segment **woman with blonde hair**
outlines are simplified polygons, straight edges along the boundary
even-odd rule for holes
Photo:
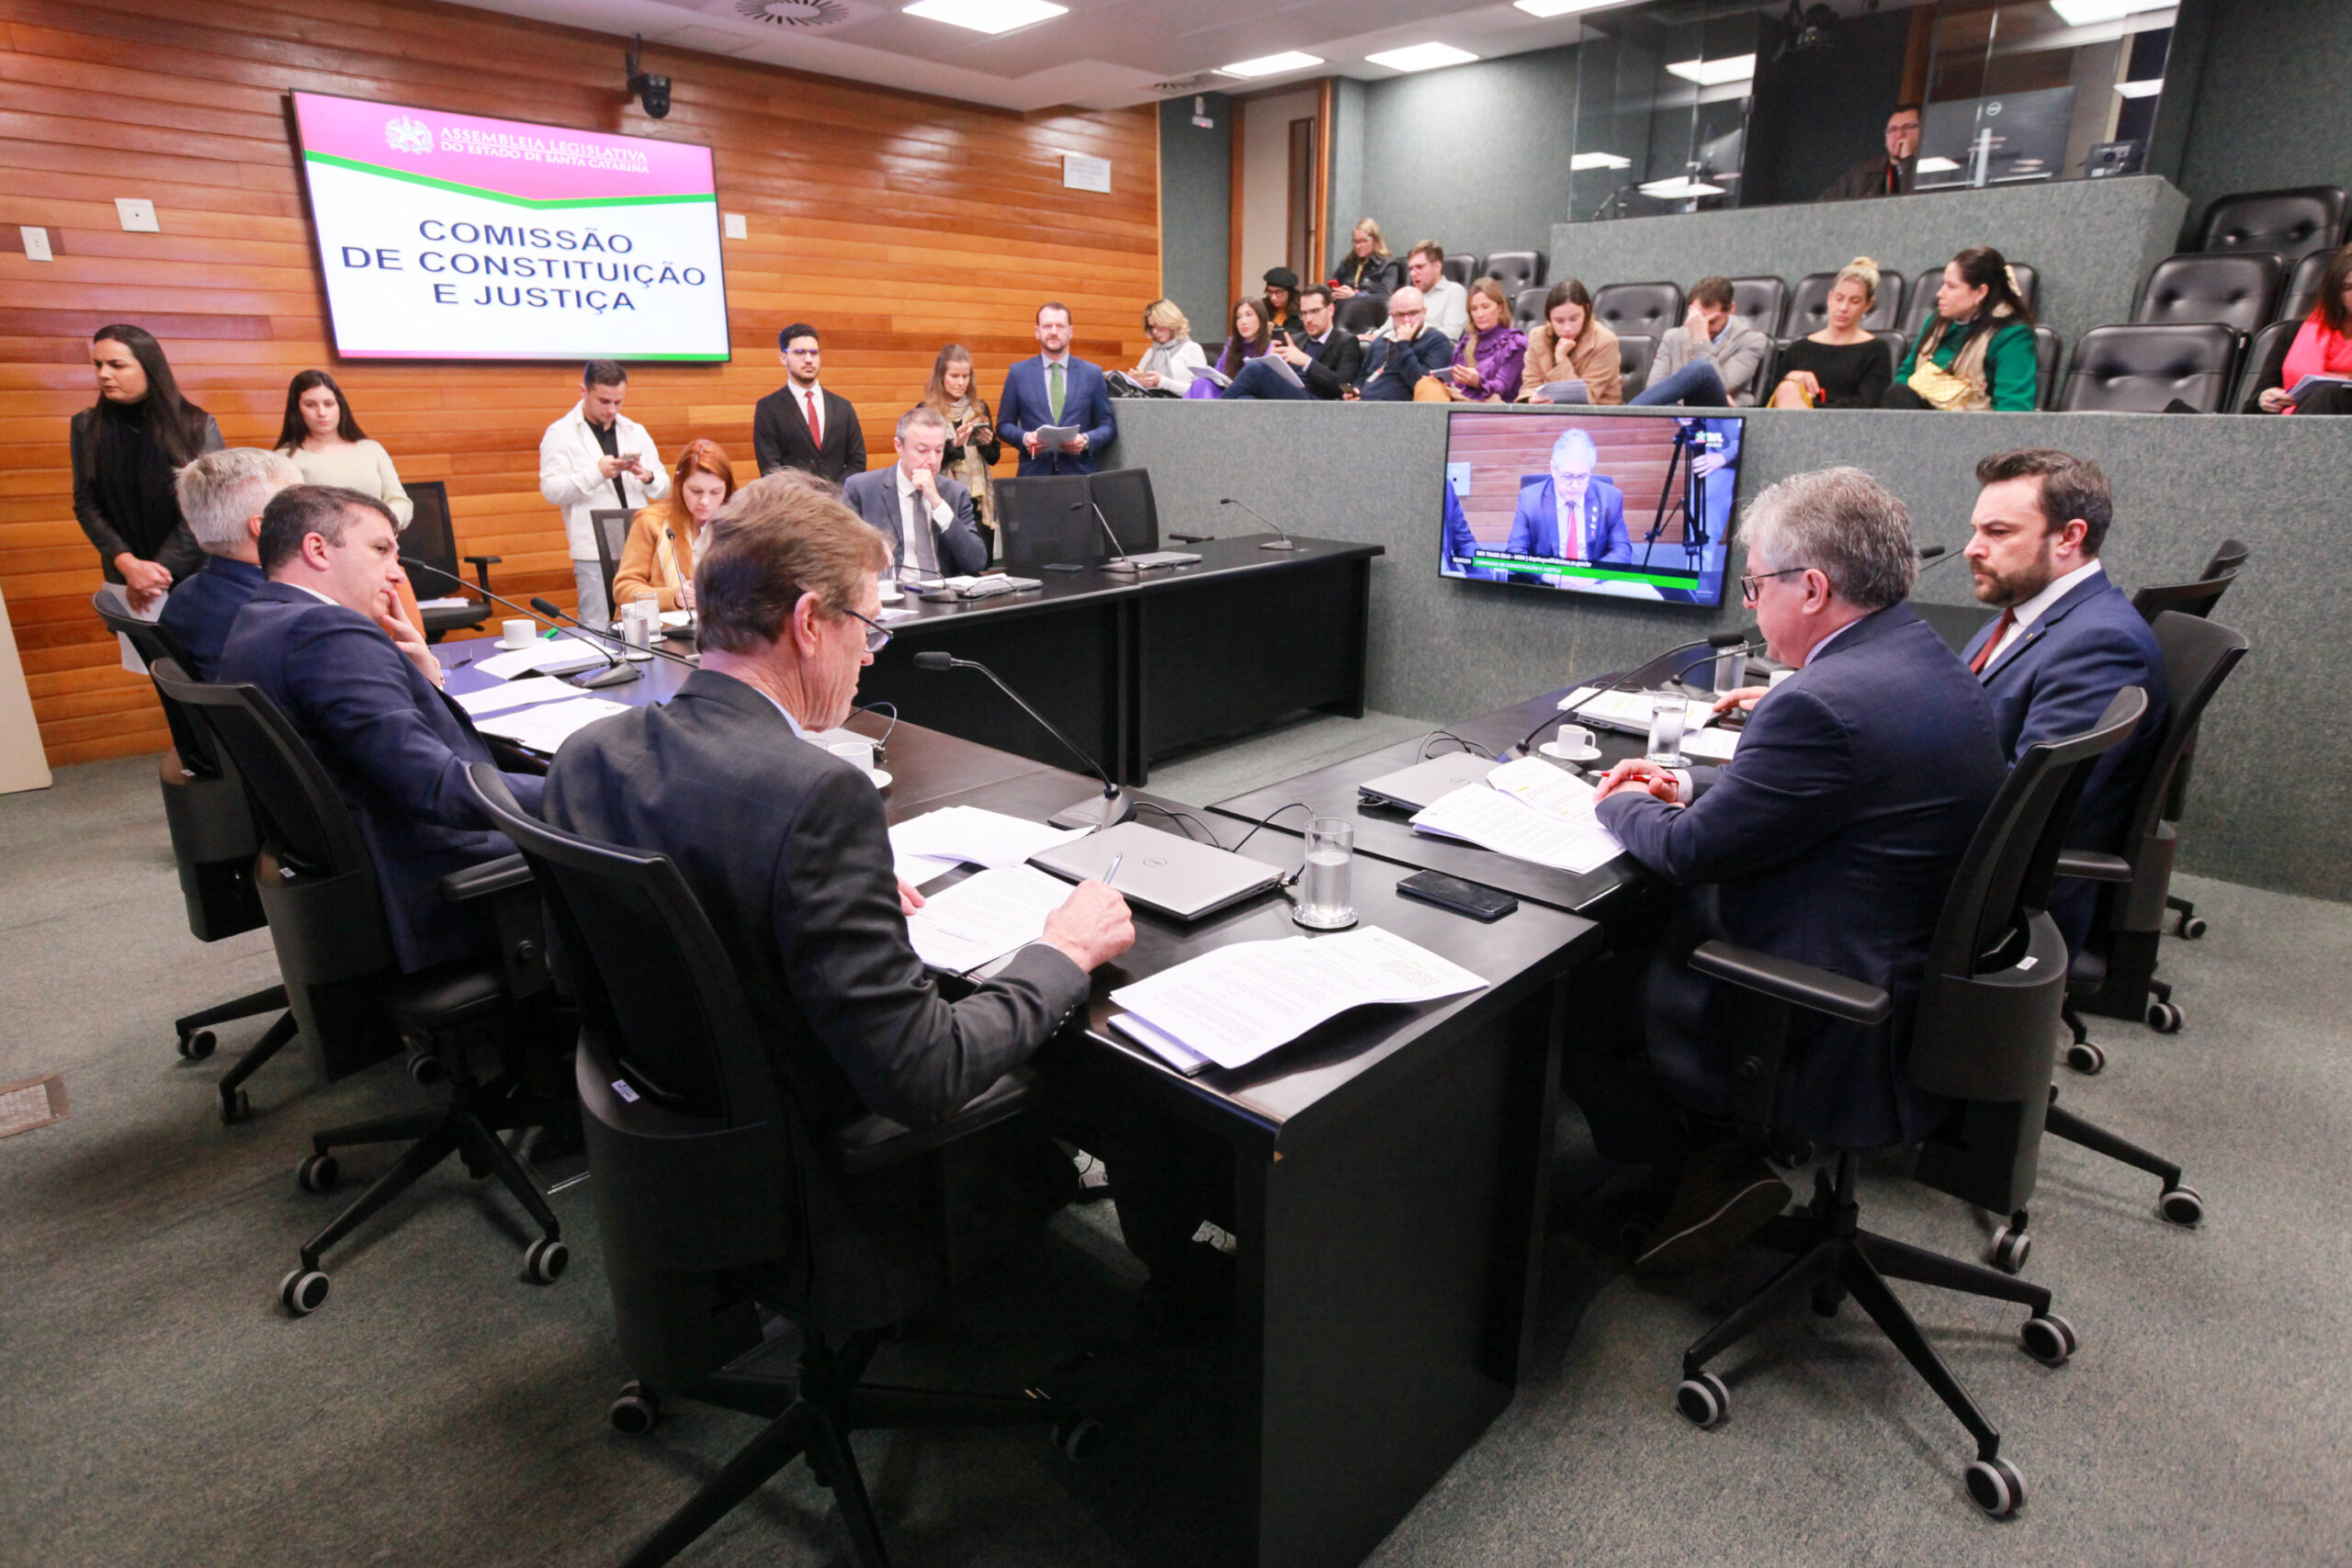
[[[1383,301],[1406,283],[1403,261],[1391,255],[1379,224],[1369,217],[1360,220],[1351,231],[1351,251],[1333,264],[1331,278],[1334,298],[1343,301],[1363,292]]]
[[[995,431],[990,405],[977,394],[973,362],[968,349],[951,342],[939,352],[920,402],[938,412],[948,425],[948,438],[943,453],[942,472],[964,484],[972,497],[976,523],[992,547],[994,536],[989,468],[1001,457],[1002,445]]]
[[[1174,301],[1162,298],[1147,308],[1141,320],[1152,343],[1130,378],[1143,387],[1184,395],[1196,375],[1207,366],[1204,351],[1189,336],[1189,321]]]
[[[661,610],[692,609],[695,558],[705,525],[735,492],[731,463],[722,447],[706,438],[688,442],[676,463],[670,494],[637,513],[615,572],[611,599],[616,612],[646,592],[656,593]]]
[[[1469,285],[1467,309],[1469,324],[1457,344],[1446,387],[1450,400],[1501,402],[1514,401],[1520,390],[1527,336],[1512,323],[1509,299],[1498,280],[1484,276]]]
[[[1873,304],[1881,274],[1870,257],[1857,257],[1838,272],[1826,300],[1826,324],[1787,346],[1780,362],[1783,374],[1768,402],[1773,408],[1879,408],[1892,382],[1892,357],[1879,339],[1860,324]]]

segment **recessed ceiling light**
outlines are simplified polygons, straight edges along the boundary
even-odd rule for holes
[[[1955,172],[1961,168],[1961,164],[1952,160],[1939,156],[1926,156],[1918,159],[1915,167],[1917,174],[1935,174]]]
[[[1572,171],[1585,171],[1598,169],[1618,170],[1630,167],[1631,159],[1607,152],[1589,152],[1573,154],[1569,166]]]
[[[1401,72],[1413,72],[1474,62],[1479,57],[1468,51],[1440,42],[1430,42],[1372,54],[1365,57],[1369,62]]]
[[[1621,0],[1513,0],[1516,7],[1535,17],[1544,18],[1587,11],[1619,3]]]
[[[1684,176],[1676,177],[1644,184],[1638,187],[1643,194],[1660,198],[1672,199],[1720,195],[1724,193],[1724,188]]]
[[[1045,0],[916,0],[903,8],[905,14],[991,34],[999,34],[1066,14],[1069,7]]]
[[[1751,79],[1755,73],[1757,56],[1750,54],[1711,60],[1693,60],[1668,64],[1665,69],[1671,74],[1703,86],[1713,86]]]
[[[2144,12],[2173,8],[2177,0],[2051,0],[2052,7],[2070,27],[2082,27],[2118,20]]]
[[[2164,83],[2162,78],[2127,82],[2117,84],[2115,89],[2117,93],[2128,98],[2140,98],[2156,96],[2162,92]]]
[[[1284,73],[1325,63],[1321,58],[1296,51],[1288,51],[1238,62],[1218,68],[1219,73],[1243,77],[1257,77]]]

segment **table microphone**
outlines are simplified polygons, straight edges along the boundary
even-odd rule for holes
[[[1220,506],[1236,506],[1272,529],[1279,536],[1277,540],[1262,543],[1259,547],[1261,550],[1275,551],[1295,551],[1301,548],[1280,525],[1248,505],[1227,496],[1219,500]]]
[[[558,622],[560,629],[582,628],[572,634],[588,642],[590,636],[603,636],[609,639],[610,634],[599,633],[563,611],[550,601],[542,597],[535,597],[529,602],[542,615]],[[658,639],[649,638],[648,648],[639,650],[692,670],[701,668],[696,660],[659,646]],[[585,686],[624,683],[616,680],[609,681],[600,676],[576,683]]]
[[[480,593],[489,601],[550,625],[552,629],[563,631],[583,643],[605,660],[607,668],[590,678],[576,681],[572,683],[590,690],[619,685],[639,678],[638,672],[602,646],[560,624],[561,612],[543,598],[533,599],[531,607],[524,606],[435,566],[411,558],[401,557],[399,561],[405,570],[424,571],[449,581],[463,590]]]
[[[1098,563],[1098,569],[1105,572],[1126,574],[1139,574],[1143,569],[1131,559],[1098,504],[1090,498],[1070,503],[1069,510],[1075,512],[1090,508],[1112,545],[1113,557]]]
[[[1105,769],[982,662],[957,658],[943,651],[916,652],[911,662],[918,671],[941,671],[964,669],[980,671],[1039,725],[1083,761],[1102,783],[1102,796],[1078,802],[1048,818],[1051,824],[1061,827],[1105,828],[1132,819],[1136,815],[1136,801],[1112,780]]]
[[[1917,558],[1922,571],[1930,565],[1951,560],[1965,558],[1964,552],[1943,546],[1929,546],[1917,550]]]

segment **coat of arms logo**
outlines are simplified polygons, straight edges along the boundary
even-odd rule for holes
[[[395,151],[414,154],[427,153],[433,151],[433,136],[430,127],[421,120],[404,115],[387,120],[383,133],[387,144]]]

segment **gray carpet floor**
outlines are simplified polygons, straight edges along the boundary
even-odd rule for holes
[[[338,1251],[326,1308],[297,1322],[276,1308],[273,1287],[334,1201],[297,1191],[291,1174],[311,1129],[418,1103],[395,1063],[322,1087],[294,1052],[254,1080],[254,1119],[224,1128],[209,1086],[267,1021],[228,1026],[210,1062],[175,1058],[171,1016],[275,981],[266,932],[202,946],[186,932],[149,759],[61,770],[54,789],[0,800],[0,1083],[62,1071],[73,1103],[67,1121],[0,1141],[0,1564],[574,1564],[616,1562],[752,1430],[747,1418],[687,1406],[644,1440],[612,1435],[602,1413],[627,1373],[614,1348],[586,1187],[558,1193],[574,1268],[550,1288],[518,1281],[524,1224],[504,1197],[446,1167]],[[2174,1038],[2101,1020],[2109,1071],[2064,1084],[2068,1106],[2186,1163],[2211,1216],[2196,1232],[2160,1222],[2154,1181],[2062,1144],[2046,1144],[2030,1275],[2051,1286],[2085,1342],[2071,1365],[2046,1370],[2016,1349],[2013,1309],[1899,1288],[1995,1422],[2032,1490],[2019,1518],[1986,1522],[1961,1496],[1963,1433],[1857,1312],[1779,1323],[1724,1359],[1731,1417],[1701,1433],[1670,1411],[1680,1348],[1770,1267],[1758,1255],[1685,1288],[1645,1289],[1581,1239],[1575,1216],[1600,1173],[1588,1156],[1563,1165],[1535,1370],[1511,1407],[1374,1555],[1374,1564],[1659,1563],[2290,1564],[2352,1562],[2352,909],[2200,880],[2186,883],[2212,934],[2165,951],[2189,1026]],[[1186,1478],[1209,1459],[1183,1393],[1200,1367],[1130,1348],[1123,1314],[1136,1273],[1102,1207],[1074,1211],[888,1357],[903,1371],[994,1388],[1106,1337],[1105,1384],[1128,1409],[1096,1462],[1072,1467],[1034,1432],[861,1437],[860,1453],[899,1564],[1180,1564],[1200,1561]],[[1151,787],[1198,804],[1424,730],[1413,720],[1315,721],[1161,770]],[[693,1564],[831,1564],[849,1560],[828,1495],[794,1469],[686,1556]],[[1864,1186],[1868,1224],[1948,1252],[1974,1254],[1984,1224],[1951,1202],[1881,1174]],[[381,1161],[348,1158],[346,1191]]]

